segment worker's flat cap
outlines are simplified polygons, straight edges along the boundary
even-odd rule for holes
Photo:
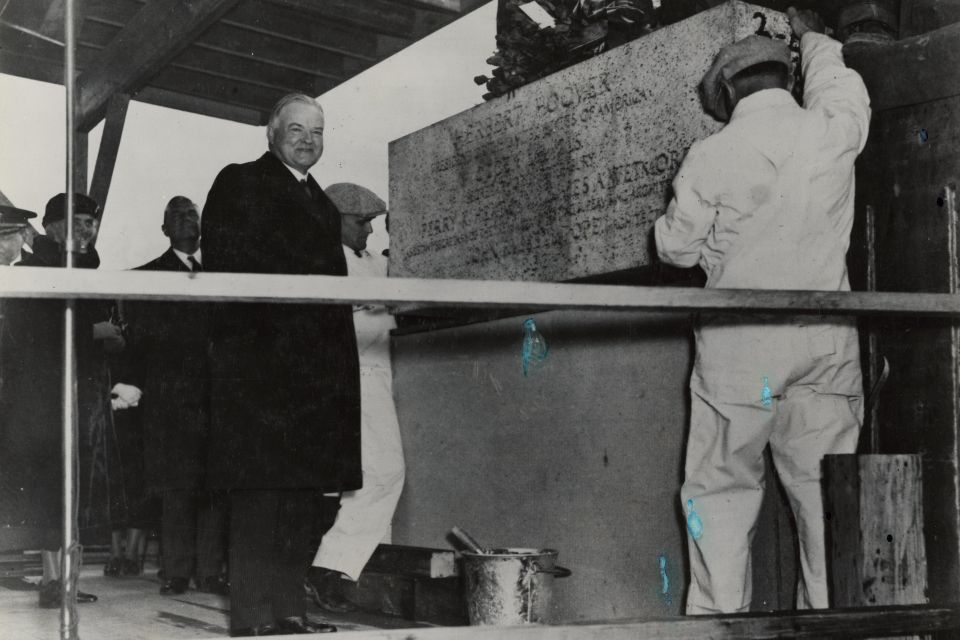
[[[699,85],[704,107],[710,114],[722,121],[728,121],[731,114],[727,113],[727,104],[723,97],[722,79],[729,79],[741,71],[755,65],[766,62],[777,62],[783,64],[789,69],[791,63],[790,50],[784,41],[756,35],[752,35],[722,48]]]
[[[364,187],[351,183],[336,183],[327,187],[324,191],[333,202],[341,214],[373,217],[385,214],[387,210],[385,202],[370,190]]]
[[[45,226],[52,222],[66,219],[66,213],[67,201],[65,193],[60,193],[49,200],[46,206],[42,224]],[[83,194],[78,193],[74,193],[74,215],[89,215],[99,220],[101,215],[101,211],[99,206],[95,200]]]

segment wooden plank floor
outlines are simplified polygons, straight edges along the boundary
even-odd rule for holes
[[[96,594],[99,602],[78,606],[80,637],[87,640],[179,640],[228,637],[229,598],[191,591],[179,596],[160,596],[155,566],[147,566],[143,576],[118,579],[103,577],[101,564],[84,566],[81,573],[80,590]],[[19,640],[54,640],[59,637],[59,610],[39,609],[35,583],[39,578],[0,578],[0,638],[15,638]],[[366,631],[415,627],[415,623],[397,618],[362,612],[345,615],[324,614],[311,603],[308,608],[309,619],[333,623],[342,631]]]

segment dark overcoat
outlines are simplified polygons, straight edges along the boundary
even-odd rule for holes
[[[209,375],[208,357],[212,305],[207,303],[130,301],[125,304],[124,314],[129,326],[126,359],[129,382],[139,387],[143,393],[139,406],[143,432],[143,478],[145,489],[150,492],[178,489],[199,489],[205,481],[209,430]],[[169,248],[164,254],[136,269],[150,271],[191,271]]]
[[[59,546],[55,533],[62,525],[62,449],[64,301],[56,299],[5,299],[0,306],[0,524],[44,528],[54,531],[52,540],[35,541],[46,549]],[[75,307],[75,348],[77,371],[79,482],[76,487],[80,503],[79,523],[82,530],[109,525],[110,484],[108,475],[116,466],[115,449],[110,431],[109,384],[104,353],[93,339],[93,323],[109,319],[109,307],[97,302],[80,300]],[[19,264],[25,266],[62,267],[62,255],[56,243],[42,236],[35,239],[33,254]],[[100,260],[93,249],[77,257],[77,267],[96,268]]]
[[[211,440],[207,484],[210,489],[279,489],[312,488],[328,491],[349,490],[361,487],[359,371],[351,307],[347,305],[260,303],[223,304],[214,316],[211,351]],[[312,179],[310,196],[278,158],[268,152],[254,162],[228,166],[219,173],[208,195],[202,215],[204,271],[244,273],[347,275],[340,237],[340,218],[337,209]]]

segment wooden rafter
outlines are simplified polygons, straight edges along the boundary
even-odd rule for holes
[[[130,96],[126,94],[115,94],[111,98],[108,106],[104,129],[102,135],[89,194],[104,210],[118,154]]]
[[[164,66],[192,42],[202,32],[236,4],[237,0],[156,0],[141,9],[101,53],[93,65],[80,75],[77,90],[78,96],[77,127],[88,132],[102,117],[112,94],[133,92],[147,84]]]

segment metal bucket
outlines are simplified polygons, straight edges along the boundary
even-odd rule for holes
[[[546,623],[550,621],[550,603],[554,578],[571,576],[570,570],[555,565],[558,552],[551,549],[506,548],[492,550],[487,553],[462,552],[466,599],[470,625],[515,625],[533,623]]]

